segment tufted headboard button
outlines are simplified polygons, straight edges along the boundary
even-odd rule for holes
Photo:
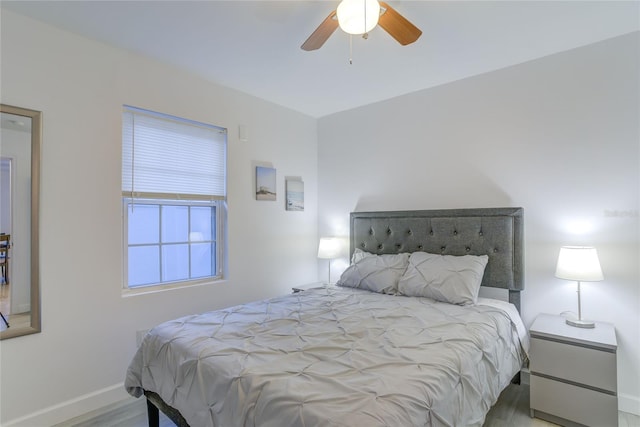
[[[455,230],[454,229],[453,234],[454,236],[458,234],[459,233]]]
[[[466,252],[470,252],[470,247],[467,247],[465,248]]]

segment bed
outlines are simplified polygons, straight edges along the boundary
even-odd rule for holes
[[[158,407],[179,426],[331,426],[422,425],[427,426],[482,425],[487,412],[526,361],[527,337],[518,313],[523,282],[523,210],[517,207],[472,209],[351,213],[350,243],[352,262],[335,286],[329,286],[173,320],[159,325],[147,334],[128,368],[124,385],[131,396],[147,398],[150,426],[158,424]],[[426,269],[430,271],[444,259],[446,270],[467,281],[505,290],[506,301],[477,297],[477,289],[450,292],[452,287],[416,286]],[[464,261],[463,268],[449,266]]]

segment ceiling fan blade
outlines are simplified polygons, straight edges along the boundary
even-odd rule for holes
[[[380,5],[384,10],[379,19],[378,24],[395,39],[402,45],[406,45],[414,42],[419,38],[422,33],[422,31],[415,26],[385,2],[379,1]]]
[[[325,19],[308,38],[301,46],[302,50],[309,51],[319,49],[337,28],[339,24],[337,18],[335,9]]]

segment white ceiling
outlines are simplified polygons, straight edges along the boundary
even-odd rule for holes
[[[631,32],[640,30],[640,1],[389,1],[390,5],[422,30],[423,34],[416,43],[402,47],[379,27],[371,32],[368,40],[353,37],[353,64],[349,66],[349,37],[338,29],[321,49],[307,53],[299,48],[307,37],[337,5],[339,1],[11,1],[1,0],[1,7],[97,40],[152,57],[190,71],[210,81],[242,91],[315,117],[322,116],[516,64]]]

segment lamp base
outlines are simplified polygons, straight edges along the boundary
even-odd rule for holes
[[[594,328],[596,324],[592,321],[580,320],[576,319],[574,320],[570,319],[566,319],[566,324],[567,324],[574,327],[585,328]]]

